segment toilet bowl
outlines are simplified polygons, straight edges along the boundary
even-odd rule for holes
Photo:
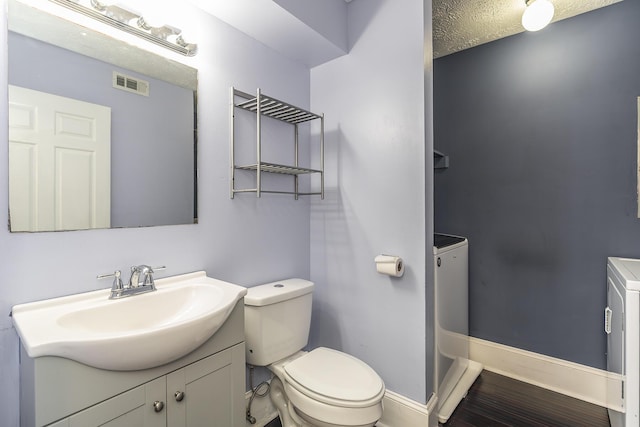
[[[301,279],[289,279],[250,288],[245,298],[245,326],[247,363],[259,366],[266,366],[273,374],[270,396],[279,413],[283,427],[300,427],[304,426],[323,427],[372,427],[381,418],[383,410],[382,401],[385,391],[384,383],[373,369],[357,358],[336,350],[320,347],[308,352],[300,350],[307,344],[310,321],[312,283]]]

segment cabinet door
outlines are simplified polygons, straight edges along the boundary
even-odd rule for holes
[[[121,394],[69,417],[69,427],[90,427],[94,426],[115,427],[166,427],[166,380],[164,376],[155,380]],[[158,411],[154,406],[154,402],[162,402],[157,405]]]
[[[168,375],[167,382],[168,427],[241,427],[245,426],[244,413],[244,389],[245,385],[244,350],[244,343],[233,347],[194,363]]]

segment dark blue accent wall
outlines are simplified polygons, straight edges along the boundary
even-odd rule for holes
[[[640,221],[637,217],[637,98],[640,94],[640,1],[629,0],[553,24],[538,33],[524,33],[438,59],[434,65],[434,94],[435,148],[450,156],[450,168],[435,172],[435,231],[468,236],[470,243],[470,331],[472,336],[599,368],[606,368],[606,337],[603,331],[603,310],[606,304],[606,260],[608,256],[640,257]]]

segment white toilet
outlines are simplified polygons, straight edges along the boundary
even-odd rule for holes
[[[270,397],[278,411],[283,427],[313,426],[318,427],[371,427],[382,417],[382,399],[385,392],[384,383],[373,369],[357,358],[335,350],[321,347],[308,352],[300,351],[307,345],[311,316],[313,283],[302,279],[288,279],[250,288],[244,300],[245,306],[246,359],[248,364],[268,367],[275,376],[271,382]]]

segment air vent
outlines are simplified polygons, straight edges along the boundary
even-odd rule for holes
[[[131,77],[115,71],[113,73],[113,87],[122,90],[134,93],[145,96],[149,96],[149,82]]]

